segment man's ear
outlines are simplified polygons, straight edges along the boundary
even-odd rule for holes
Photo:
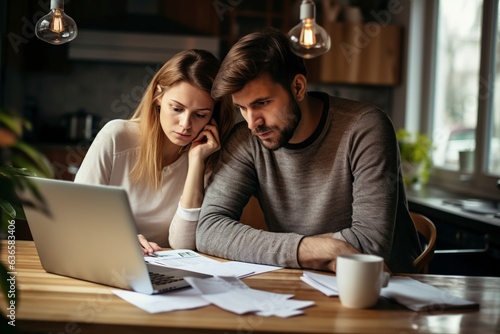
[[[294,78],[292,82],[292,92],[296,98],[297,101],[301,101],[304,99],[305,95],[307,92],[307,79],[304,75],[300,74],[297,74]]]

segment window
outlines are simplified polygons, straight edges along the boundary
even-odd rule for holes
[[[482,0],[477,0],[439,0],[437,30],[435,83],[432,122],[433,128],[432,136],[437,148],[433,155],[434,165],[454,170],[459,170],[459,151],[475,150],[475,133],[477,114],[478,89],[477,84],[479,76],[480,60],[481,24]]]
[[[430,133],[434,142],[432,183],[445,187],[475,195],[500,198],[500,190],[495,188],[500,176],[500,66],[499,11],[498,0],[440,0],[427,2],[433,6],[432,11],[435,21],[431,51],[427,55],[433,60],[429,63],[432,68],[429,85],[430,107],[427,117],[430,121]]]
[[[499,56],[500,48],[500,20],[498,19],[500,15],[500,8],[497,2],[496,21],[497,21],[495,29],[494,43],[494,47],[493,51],[494,57],[494,94],[493,110],[488,115],[487,123],[490,125],[488,131],[488,141],[489,153],[488,170],[491,174],[500,175],[500,54]]]

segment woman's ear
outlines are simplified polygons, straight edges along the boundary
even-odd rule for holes
[[[156,93],[155,95],[159,97],[156,98],[156,102],[160,105],[161,105],[161,97],[162,89],[160,85],[158,84],[157,84],[156,89]]]
[[[296,98],[297,101],[302,101],[304,98],[307,91],[307,80],[305,76],[301,74],[297,74],[294,78],[292,82],[292,92]]]

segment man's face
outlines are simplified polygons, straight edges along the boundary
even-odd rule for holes
[[[243,89],[232,95],[233,104],[239,109],[253,135],[257,136],[265,147],[271,150],[276,150],[289,142],[293,135],[301,118],[301,113],[298,104],[281,85],[273,81],[268,74],[264,74],[245,85]]]

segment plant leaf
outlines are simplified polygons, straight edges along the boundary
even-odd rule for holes
[[[19,141],[11,148],[19,151],[22,155],[14,154],[13,161],[18,166],[22,166],[25,168],[33,170],[38,176],[42,177],[53,178],[54,174],[53,170],[49,162],[45,156],[29,145],[23,142]],[[21,158],[24,154],[28,159],[24,158],[25,159]]]
[[[11,203],[1,198],[0,199],[0,208],[5,214],[11,218],[15,218],[16,216],[16,211],[14,207],[13,207]]]
[[[7,113],[4,111],[0,111],[0,124],[1,124],[11,131],[15,133],[18,137],[22,135],[22,131],[23,123],[20,117],[17,115]]]

